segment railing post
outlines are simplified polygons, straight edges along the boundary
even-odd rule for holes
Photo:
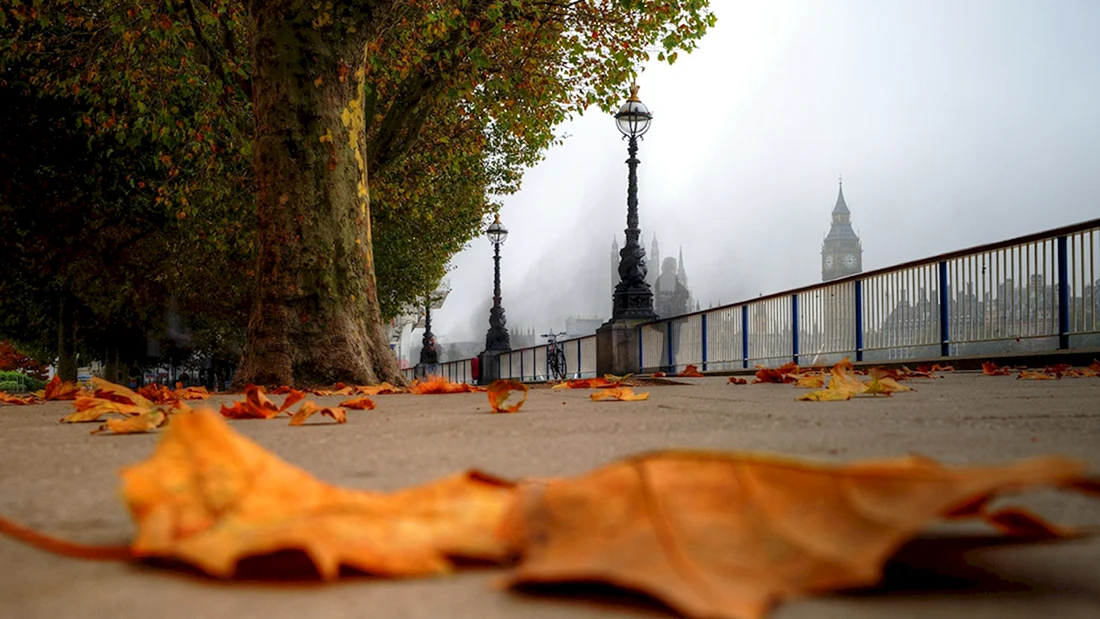
[[[743,368],[748,369],[749,349],[748,314],[747,305],[741,305],[742,339]]]
[[[862,291],[862,280],[854,280],[855,314],[855,354],[857,362],[863,361],[863,350],[864,346],[863,337],[863,314]]]
[[[639,371],[641,371],[645,368],[643,357],[644,348],[642,327],[640,324],[637,328],[638,352],[638,358],[639,362],[638,367]]]
[[[674,352],[672,348],[672,335],[673,329],[671,320],[666,322],[666,341],[668,372],[675,373],[674,358]]]
[[[950,336],[949,323],[948,290],[948,270],[946,261],[941,261],[938,263],[939,275],[939,312],[940,334],[940,354],[944,357],[949,356],[949,340]]]
[[[707,314],[703,313],[701,316],[702,364],[701,371],[707,371]]]
[[[1069,349],[1069,341],[1070,319],[1069,315],[1070,285],[1068,278],[1068,253],[1066,236],[1058,236],[1057,241],[1058,296],[1059,349]]]
[[[797,294],[791,294],[791,307],[792,357],[792,361],[797,364],[799,359],[799,339],[798,326],[799,322],[798,318],[798,298]]]
[[[581,338],[576,340],[577,346],[577,377],[580,378],[582,370],[582,342]]]
[[[519,370],[520,368],[519,376],[519,380],[522,382],[524,379],[524,367],[523,352],[519,350]]]

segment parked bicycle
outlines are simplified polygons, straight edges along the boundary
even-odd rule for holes
[[[539,336],[547,339],[547,351],[548,379],[553,380],[565,380],[567,373],[567,368],[564,348],[558,341],[558,336],[565,336],[566,332],[542,334]]]

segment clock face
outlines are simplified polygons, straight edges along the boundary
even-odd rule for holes
[[[824,258],[824,264],[825,268],[831,268],[833,265],[833,256],[831,255],[826,255]]]
[[[856,256],[853,254],[848,254],[843,257],[843,262],[846,268],[854,268],[856,265]]]

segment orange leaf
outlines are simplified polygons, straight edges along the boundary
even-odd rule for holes
[[[649,396],[649,392],[636,394],[628,387],[617,387],[602,390],[591,394],[590,398],[595,401],[636,401],[647,400]]]
[[[112,383],[101,378],[93,377],[90,382],[93,389],[95,398],[116,402],[121,404],[135,406],[146,411],[154,406],[153,402],[129,389],[120,385]]]
[[[240,560],[286,550],[302,551],[325,579],[336,579],[342,565],[379,576],[402,577],[443,574],[453,569],[452,559],[501,562],[509,551],[495,531],[515,494],[514,484],[476,472],[458,474],[418,487],[385,494],[339,488],[322,482],[281,460],[252,441],[233,431],[213,410],[205,409],[172,418],[152,457],[123,471],[123,494],[138,529],[132,548],[134,556],[171,558],[186,562],[216,577],[232,577]]]
[[[873,367],[868,370],[868,374],[874,378],[882,379],[883,378],[890,378],[894,380],[904,380],[904,376],[896,369],[891,368]]]
[[[820,388],[824,386],[824,376],[819,374],[808,374],[799,376],[795,383],[795,387],[808,388]]]
[[[744,385],[749,383],[746,379],[732,376],[728,378],[728,384]]]
[[[58,400],[74,400],[83,394],[83,390],[78,383],[62,382],[57,374],[45,385],[42,399],[47,401]]]
[[[4,403],[18,405],[23,405],[34,404],[36,400],[34,396],[29,396],[21,397],[12,395],[4,392],[0,392],[0,403]]]
[[[830,373],[830,379],[828,387],[824,390],[814,391],[800,396],[795,400],[804,401],[835,401],[848,400],[855,396],[866,391],[867,387],[854,375],[852,364],[846,359],[834,365]]]
[[[416,382],[408,389],[415,394],[446,394],[485,391],[485,390],[465,383],[454,383],[441,376],[431,377],[426,381],[422,382]]]
[[[1057,377],[1038,371],[1021,371],[1019,375],[1016,376],[1017,380],[1023,379],[1024,380],[1055,380]]]
[[[675,375],[678,377],[703,377],[704,375],[699,371],[695,365],[688,364],[684,370]]]
[[[983,375],[990,376],[1010,375],[1011,371],[1008,367],[999,367],[995,362],[983,362],[982,365],[983,371]]]
[[[657,378],[661,378],[666,377],[666,373],[664,372],[655,372],[651,374],[652,377]]]
[[[761,455],[662,452],[628,459],[576,477],[526,484],[500,529],[523,559],[508,577],[509,584],[602,582],[649,594],[687,618],[759,619],[784,598],[871,585],[880,579],[884,562],[901,546],[938,518],[980,518],[1009,534],[1040,533],[1048,537],[1069,533],[1021,510],[986,511],[989,499],[1035,485],[1087,490],[1086,465],[1054,456],[997,466],[947,468],[921,456],[841,465],[815,464]]]
[[[369,396],[387,394],[398,393],[401,389],[389,383],[383,383],[375,386],[358,386],[354,388],[355,393],[359,395],[365,395]]]
[[[575,389],[604,388],[614,386],[614,384],[603,377],[598,377],[587,379],[576,379],[565,381],[554,386],[553,389]]]
[[[375,407],[375,403],[369,397],[359,397],[361,398],[346,400],[338,405],[342,407],[359,410],[373,410]]]
[[[523,383],[511,380],[496,380],[488,386],[487,391],[488,399],[494,413],[502,412],[511,413],[518,412],[527,399],[528,387]]]
[[[883,395],[890,396],[893,392],[915,391],[910,387],[901,384],[892,378],[885,377],[883,378],[874,378],[869,382],[865,384],[865,393],[869,395]]]
[[[237,402],[228,407],[222,404],[221,414],[227,418],[236,419],[269,419],[274,418],[305,397],[304,392],[292,390],[280,406],[276,406],[264,393],[263,387],[255,385],[249,385],[245,387],[247,399],[243,402]]]
[[[270,394],[275,395],[284,395],[288,394],[293,390],[289,386],[283,385],[277,387],[270,391]]]
[[[311,401],[305,401],[296,413],[292,417],[289,423],[292,426],[301,426],[310,417],[318,413],[333,418],[337,424],[341,424],[346,423],[346,411],[341,408],[335,408],[329,407],[321,408]]]
[[[96,434],[108,431],[117,434],[146,433],[158,428],[167,421],[167,415],[161,410],[150,410],[139,415],[121,419],[109,419],[96,429],[91,431],[90,434]]]

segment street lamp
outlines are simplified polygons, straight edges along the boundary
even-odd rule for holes
[[[431,330],[431,309],[432,299],[431,294],[425,295],[425,331],[422,340],[422,348],[420,353],[419,364],[422,368],[421,371],[425,376],[434,371],[439,362],[439,352],[435,341],[435,337]]]
[[[486,233],[494,248],[494,290],[493,305],[490,312],[490,326],[486,338],[486,351],[510,351],[510,340],[506,325],[505,313],[501,303],[500,274],[500,248],[506,239],[509,231],[501,224],[499,214],[497,214],[493,223],[487,228]]]
[[[653,293],[646,279],[647,271],[644,248],[639,242],[637,183],[637,167],[640,162],[637,158],[638,138],[644,135],[650,127],[652,115],[648,109],[638,98],[638,87],[635,83],[630,90],[631,95],[615,115],[617,127],[624,137],[629,139],[628,154],[628,183],[626,243],[620,251],[620,262],[618,268],[620,280],[614,289],[612,320],[625,319],[655,320],[657,316],[653,309]]]

